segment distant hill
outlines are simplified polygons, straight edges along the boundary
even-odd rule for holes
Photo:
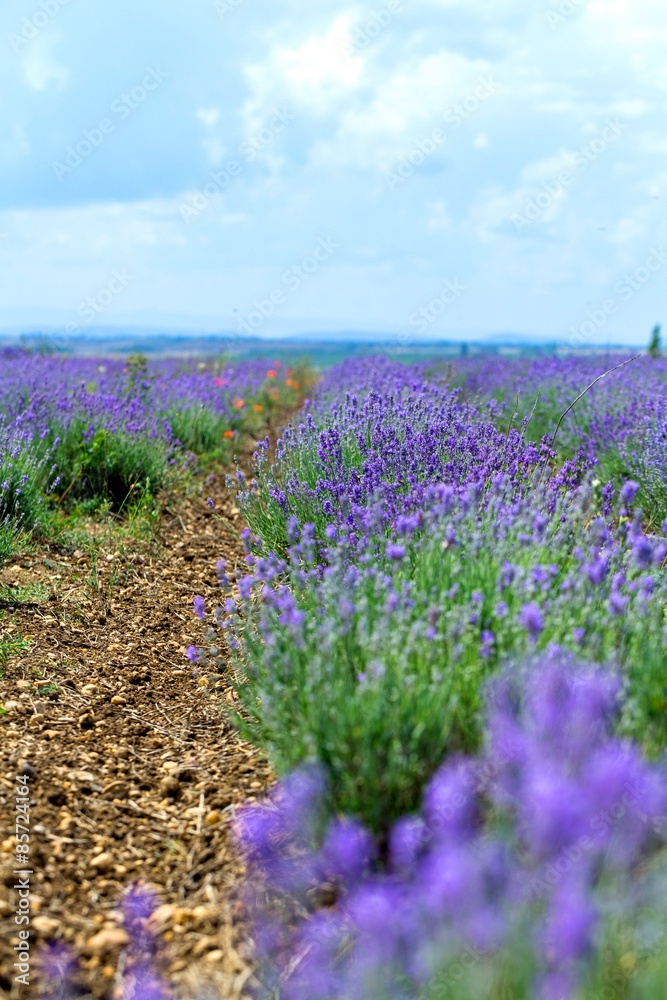
[[[501,333],[475,340],[461,339],[431,340],[388,334],[372,334],[347,331],[271,339],[265,338],[244,338],[235,333],[210,334],[187,331],[160,331],[143,328],[99,328],[86,334],[64,339],[58,331],[38,330],[21,333],[0,333],[0,346],[21,346],[64,353],[114,355],[142,354],[150,356],[215,356],[226,355],[239,360],[280,357],[289,364],[307,358],[318,367],[327,368],[349,357],[381,353],[405,362],[440,358],[452,358],[483,353],[504,356],[533,356],[574,353],[566,342],[553,341],[548,343],[525,335]],[[608,353],[597,345],[583,345],[576,353]],[[628,350],[624,345],[613,347],[614,352]]]

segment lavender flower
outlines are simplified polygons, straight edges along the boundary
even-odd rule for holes
[[[534,639],[543,631],[544,625],[544,617],[542,611],[538,605],[533,602],[529,602],[522,607],[519,616],[519,622]]]
[[[376,996],[412,997],[446,978],[447,963],[466,953],[474,959],[461,965],[473,968],[480,957],[503,968],[506,949],[523,949],[538,978],[533,995],[572,998],[577,997],[588,972],[599,959],[598,940],[610,889],[624,901],[628,930],[635,919],[625,888],[642,880],[640,862],[652,845],[656,819],[667,804],[667,780],[610,731],[619,689],[614,675],[576,665],[567,658],[529,664],[497,683],[490,694],[488,760],[446,763],[427,787],[421,816],[405,816],[391,829],[389,854],[381,865],[369,834],[353,821],[336,819],[313,841],[316,799],[326,791],[312,776],[293,777],[274,798],[272,805],[247,810],[243,820],[242,841],[260,876],[284,899],[273,917],[264,909],[266,894],[253,896],[267,982],[282,982],[285,996],[337,1000],[344,996],[373,1000]],[[319,907],[308,919],[296,909],[289,929],[282,918],[293,894],[333,876],[339,885],[335,910]],[[510,732],[512,753],[500,749],[505,743]],[[484,796],[478,780],[485,773]]]

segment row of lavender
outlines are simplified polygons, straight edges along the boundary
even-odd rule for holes
[[[451,381],[463,387],[467,393],[477,393],[500,400],[505,404],[505,420],[529,418],[527,433],[533,441],[553,432],[560,416],[597,377],[624,362],[627,366],[598,382],[568,413],[559,431],[558,450],[567,455],[581,453],[597,465],[599,478],[618,476],[637,479],[641,486],[640,499],[651,524],[659,528],[667,514],[667,359],[642,356],[599,355],[565,360],[549,357],[521,361],[492,356],[462,359],[451,374]]]
[[[293,405],[299,400],[300,382],[278,362],[271,368],[263,360],[236,365],[222,362],[192,363],[169,358],[149,362],[139,356],[124,360],[75,357],[7,349],[0,353],[0,561],[7,557],[18,531],[34,528],[41,518],[44,499],[49,495],[94,505],[104,502],[119,511],[136,494],[155,493],[190,456],[214,452],[223,459],[230,457],[239,433],[257,434],[275,408]]]
[[[562,425],[567,461],[551,449],[557,416],[605,366],[597,359],[532,365],[473,363],[439,375],[377,359],[348,363],[330,375],[279,444],[274,465],[268,465],[268,440],[259,446],[256,477],[248,484],[239,472],[238,486],[249,524],[243,570],[218,565],[226,600],[210,617],[210,648],[190,653],[229,671],[242,706],[237,722],[251,739],[266,748],[283,780],[269,804],[246,812],[240,830],[254,874],[250,891],[264,994],[300,1000],[473,997],[659,997],[667,976],[665,877],[667,699],[665,529],[639,502],[665,491],[660,465],[666,375],[661,364],[642,359],[596,386]],[[538,391],[554,410],[550,436],[536,441],[530,422],[550,412],[533,405]]]

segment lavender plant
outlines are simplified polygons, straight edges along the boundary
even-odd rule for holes
[[[286,558],[267,552],[246,533],[248,572],[237,580],[237,592],[215,613],[211,657],[224,671],[226,652],[218,633],[227,637],[233,680],[245,710],[240,722],[246,734],[268,750],[280,774],[308,762],[318,762],[327,772],[331,809],[357,816],[380,833],[402,814],[415,808],[431,775],[448,754],[478,749],[482,738],[482,696],[484,681],[508,660],[529,652],[561,647],[595,661],[617,663],[623,678],[622,731],[639,738],[651,753],[666,745],[665,609],[667,591],[662,570],[667,541],[644,534],[633,506],[637,485],[628,482],[614,504],[609,490],[594,481],[566,492],[546,484],[519,498],[509,477],[498,475],[486,491],[470,487],[437,486],[425,489],[423,510],[399,516],[388,536],[382,505],[368,507],[368,520],[378,528],[360,538],[345,524],[327,526],[327,547],[318,544],[313,526],[289,521]],[[228,588],[232,583],[221,566],[221,583]]]
[[[10,423],[0,415],[0,565],[10,557],[22,532],[34,529],[39,524],[44,488],[48,489],[48,453],[38,456],[30,446],[30,437],[19,419]]]
[[[236,365],[225,362],[184,362],[173,358],[150,361],[137,356],[126,362],[120,360],[49,355],[32,352],[6,350],[0,353],[0,412],[8,423],[20,422],[26,453],[35,467],[31,482],[38,493],[46,488],[45,478],[35,474],[48,452],[56,464],[60,499],[105,502],[117,510],[128,504],[136,491],[154,493],[190,462],[192,453],[210,453],[227,462],[239,433],[254,433],[275,408],[295,403],[300,397],[299,383],[283,372],[279,361],[269,370],[263,360]]]
[[[356,539],[376,530],[379,515],[390,528],[400,516],[421,511],[427,489],[437,484],[472,485],[481,489],[502,472],[517,490],[529,488],[535,466],[550,459],[549,449],[527,441],[519,430],[499,431],[493,422],[500,412],[492,401],[484,407],[462,402],[457,391],[452,391],[445,379],[426,380],[422,368],[371,358],[347,363],[327,374],[314,404],[307,406],[298,427],[288,427],[277,447],[275,464],[267,466],[268,441],[259,443],[256,477],[248,489],[240,476],[240,498],[250,527],[270,548],[283,553],[287,544],[287,520],[294,515],[300,524],[311,523],[322,541],[327,526],[346,524]],[[562,476],[576,482],[577,469],[569,465]]]
[[[664,360],[645,357],[634,360],[630,366],[599,383],[568,413],[559,434],[558,452],[568,458],[580,452],[597,465],[599,478],[606,480],[613,478],[618,482],[630,477],[640,482],[640,497],[647,519],[656,527],[667,517],[667,480],[662,456],[667,388],[667,365]],[[466,396],[495,399],[504,406],[500,425],[507,427],[513,418],[520,422],[523,416],[531,415],[526,432],[531,439],[538,440],[554,428],[561,414],[592,380],[626,357],[622,356],[592,356],[522,360],[483,356],[457,361],[453,381],[461,386]]]
[[[485,997],[556,1000],[601,996],[651,998],[667,967],[664,840],[667,774],[647,764],[633,745],[612,736],[620,689],[616,674],[581,666],[561,654],[527,662],[492,686],[487,709],[487,739],[479,757],[452,759],[439,769],[426,787],[420,811],[400,818],[381,842],[354,819],[326,819],[326,778],[321,769],[298,771],[288,777],[265,805],[247,808],[239,823],[239,834],[254,876],[248,898],[253,913],[263,995],[293,1000],[393,1000]]]

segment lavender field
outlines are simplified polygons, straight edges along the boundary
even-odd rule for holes
[[[383,357],[348,360],[315,382],[280,365],[89,360],[8,351],[0,369],[0,566],[31,546],[63,545],[63,521],[111,516],[119,520],[226,467],[228,502],[243,516],[242,555],[224,543],[221,501],[206,501],[220,539],[216,589],[194,595],[192,620],[199,637],[182,656],[186,672],[227,689],[216,710],[267,757],[276,779],[269,794],[231,814],[235,848],[247,867],[238,888],[252,969],[242,995],[290,1000],[658,999],[667,980],[667,581],[667,364],[655,357],[504,359],[481,356],[445,364],[403,365]],[[213,996],[179,989],[159,961],[158,896],[140,880],[126,880],[122,908],[129,962],[119,995],[125,1000]],[[73,954],[57,943],[47,967],[53,996],[74,997]]]
[[[256,433],[279,407],[293,404],[299,397],[299,383],[289,369],[273,371],[263,360],[236,365],[220,362],[149,361],[138,354],[126,360],[59,355],[7,348],[0,352],[0,560],[8,558],[20,535],[44,525],[45,498],[53,496],[59,508],[73,502],[85,511],[103,506],[116,512],[155,495],[159,490],[182,477],[199,456],[207,455],[223,462],[230,460],[240,435]]]
[[[300,998],[502,998],[659,997],[667,977],[665,859],[667,702],[666,633],[667,481],[665,363],[643,356],[597,383],[567,415],[553,440],[560,415],[609,364],[594,358],[506,362],[476,359],[440,371],[374,359],[350,362],[329,373],[284,434],[273,457],[261,442],[252,482],[239,473],[235,484],[247,521],[245,567],[217,566],[225,602],[208,610],[210,645],[190,654],[229,671],[243,707],[236,718],[244,733],[266,750],[281,779],[269,802],[244,812],[237,829],[253,875],[247,897],[253,912],[262,995]]]

